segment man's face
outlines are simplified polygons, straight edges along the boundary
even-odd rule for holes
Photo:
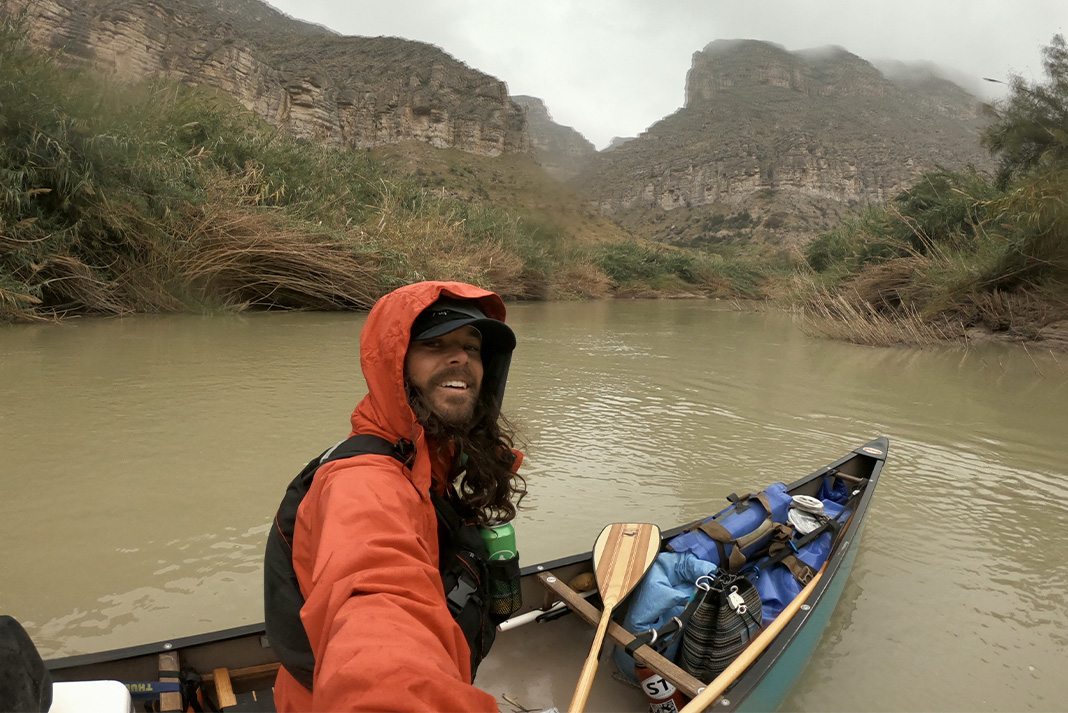
[[[461,425],[471,422],[478,399],[483,375],[483,367],[481,359],[481,336],[477,330],[469,326],[465,326],[441,336],[411,342],[405,358],[405,378],[414,389],[419,392],[430,410],[446,424]]]

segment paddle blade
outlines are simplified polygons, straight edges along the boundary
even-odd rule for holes
[[[634,588],[648,570],[659,551],[661,542],[661,531],[655,524],[633,523],[616,523],[608,526],[600,533],[594,545],[593,564],[598,587],[606,609],[615,606]]]

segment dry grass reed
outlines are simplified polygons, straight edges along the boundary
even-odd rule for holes
[[[28,294],[0,287],[0,314],[4,315],[13,322],[22,323],[52,321],[40,314],[34,308],[41,303],[40,299]]]
[[[360,252],[354,242],[288,228],[276,217],[264,212],[214,208],[202,213],[190,221],[189,232],[178,251],[177,264],[181,280],[190,287],[203,292],[206,297],[236,309],[259,308],[329,310],[368,309],[381,294],[379,258],[371,252]]]
[[[612,282],[604,272],[593,262],[592,258],[587,258],[567,267],[552,285],[552,291],[555,299],[596,299],[608,297],[614,292]]]
[[[459,280],[497,291],[506,299],[526,299],[531,297],[531,285],[525,274],[524,260],[513,247],[506,244],[505,237],[516,229],[515,225],[497,226],[496,237],[484,236],[476,240],[469,233],[466,217],[444,204],[435,205],[431,196],[425,196],[426,204],[415,210],[404,204],[412,199],[384,180],[380,197],[376,207],[376,218],[365,225],[367,239],[390,257],[398,271],[394,278],[398,284],[424,280]]]
[[[33,282],[41,285],[49,293],[54,314],[59,316],[72,309],[84,310],[107,315],[121,315],[132,311],[114,283],[101,279],[92,268],[76,256],[60,253],[49,257],[30,275]]]
[[[825,290],[821,290],[810,296],[799,312],[804,329],[810,333],[834,339],[872,346],[888,346],[895,345],[926,346],[966,340],[964,327],[943,323],[933,322],[922,317],[909,307],[903,306],[893,313],[887,314],[855,292],[841,292],[833,294]]]

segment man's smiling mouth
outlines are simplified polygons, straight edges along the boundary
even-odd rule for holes
[[[445,388],[467,390],[469,386],[467,382],[460,380],[450,380],[443,382],[439,385]]]

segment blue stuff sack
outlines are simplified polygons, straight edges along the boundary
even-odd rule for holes
[[[782,611],[800,592],[802,587],[787,566],[778,562],[765,570],[761,565],[765,558],[755,562],[752,568],[746,568],[745,575],[756,587],[761,599],[763,625],[766,626],[779,615]],[[797,559],[818,571],[829,556],[835,534],[833,531],[826,531],[811,542],[799,548],[796,555]],[[830,500],[823,500],[825,514],[840,523],[845,523],[852,511]]]
[[[762,622],[765,627],[780,614],[785,607],[800,593],[802,586],[785,565],[776,564],[766,570],[761,569],[759,560],[755,569],[744,574],[756,587],[762,603]],[[797,558],[818,571],[828,556],[833,540],[833,532],[825,532],[798,552]]]
[[[622,623],[623,627],[633,634],[659,629],[682,613],[696,589],[695,583],[700,577],[714,574],[716,566],[689,553],[661,552],[657,557],[631,597],[628,609]],[[634,670],[635,661],[623,648],[617,646],[614,653],[614,659],[618,669],[631,682],[637,683]],[[673,661],[681,637],[679,637],[661,653]]]
[[[728,559],[726,567],[735,572],[746,562],[744,558],[759,550],[768,540],[774,529],[774,525],[785,523],[788,509],[793,497],[786,492],[786,486],[781,483],[774,483],[760,493],[736,500],[732,505],[715,515],[700,522],[668,542],[668,548],[675,552],[689,552],[720,567],[726,566],[721,561],[721,546]],[[736,545],[740,554],[735,554]]]
[[[819,499],[823,501],[832,501],[839,504],[843,504],[847,502],[851,494],[851,487],[843,479],[829,477],[825,477],[816,496]]]

